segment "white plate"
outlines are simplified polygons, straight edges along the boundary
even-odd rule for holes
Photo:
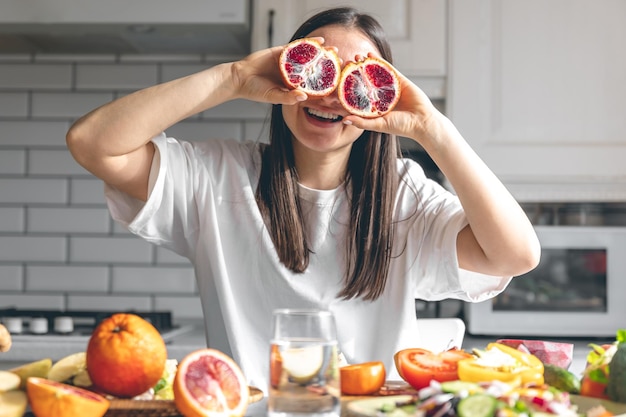
[[[377,397],[373,398],[353,401],[347,404],[347,409],[351,416],[362,417],[378,417],[381,415],[378,410],[385,405],[392,405],[398,402],[409,401],[412,397],[408,395]],[[588,397],[572,395],[571,402],[578,406],[579,412],[584,413],[591,408],[598,405],[602,405],[609,411],[617,415],[614,417],[626,417],[626,403],[620,403]],[[413,417],[413,414],[409,414],[399,409],[393,412],[383,414],[387,417]]]
[[[386,405],[393,405],[399,402],[405,402],[411,400],[413,397],[409,395],[399,395],[397,396],[384,396],[352,401],[347,404],[347,408],[349,416],[368,417],[379,417],[379,410]],[[413,414],[409,414],[400,409],[397,409],[389,413],[384,413],[385,417],[406,417],[413,416]]]

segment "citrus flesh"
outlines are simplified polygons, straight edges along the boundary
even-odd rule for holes
[[[312,96],[327,96],[335,90],[339,81],[340,71],[340,59],[334,50],[324,48],[317,40],[304,38],[296,40],[288,44],[282,51],[279,62],[280,70],[284,82],[289,88],[299,89]]]
[[[249,388],[239,367],[232,359],[223,353],[213,349],[208,348],[198,350],[189,354],[179,363],[174,382],[174,400],[179,411],[187,417],[226,416],[243,416],[247,408],[249,395]]]
[[[372,118],[381,116],[392,110],[398,102],[400,95],[399,79],[391,64],[379,58],[373,57],[368,57],[360,61],[347,63],[342,72],[338,87],[338,96],[341,104],[350,113],[366,118]]]
[[[93,392],[81,388],[42,378],[32,377],[27,380],[27,394],[29,403],[32,410],[36,417],[81,417],[85,416],[96,417],[102,417],[108,409],[110,404],[109,400]]]

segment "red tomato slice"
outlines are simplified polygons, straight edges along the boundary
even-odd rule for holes
[[[472,358],[471,354],[459,349],[452,349],[439,353],[434,353],[428,350],[419,348],[412,348],[399,351],[394,355],[394,359],[396,367],[400,376],[415,389],[420,389],[429,385],[432,380],[440,382],[456,380],[458,379],[457,365],[459,360],[463,359]]]

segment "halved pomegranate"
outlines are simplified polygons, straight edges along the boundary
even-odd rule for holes
[[[348,63],[343,70],[339,81],[338,92],[339,100],[344,108],[352,114],[366,118],[373,118],[381,116],[392,110],[400,99],[400,88],[398,76],[392,65],[380,58],[368,57],[360,61]]]
[[[309,38],[302,38],[289,43],[283,50],[280,56],[279,64],[281,75],[285,84],[291,89],[299,89],[311,96],[325,96],[331,94],[336,88],[338,84],[341,70],[340,59],[334,50],[325,48],[317,40]]]

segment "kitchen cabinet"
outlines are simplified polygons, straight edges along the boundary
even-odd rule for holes
[[[340,5],[351,5],[376,17],[384,27],[392,47],[396,67],[407,76],[432,77],[443,77],[446,73],[446,40],[447,0],[403,0],[369,1],[345,0]],[[252,46],[254,50],[286,43],[297,28],[306,18],[325,8],[339,5],[336,0],[255,0],[253,6],[253,25]]]
[[[626,49],[623,44],[626,37],[626,3],[622,0],[449,0],[449,52],[447,114],[478,153],[520,200],[532,201],[559,200],[617,201],[626,199],[626,120],[623,103],[626,96]]]

